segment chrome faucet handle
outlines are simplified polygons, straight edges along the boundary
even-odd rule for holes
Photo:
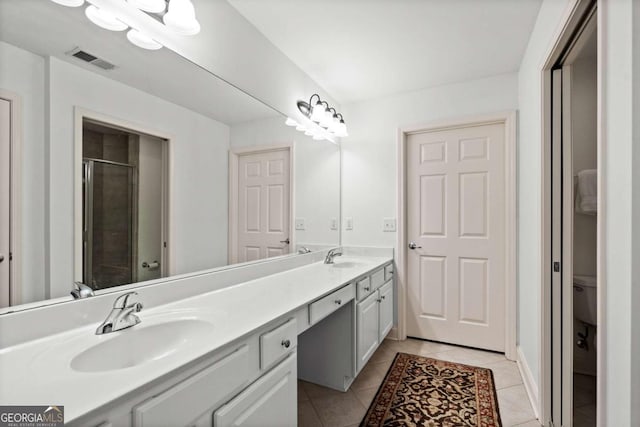
[[[74,282],[74,287],[71,293],[74,299],[83,299],[89,297],[94,296],[94,292],[92,288],[85,284],[79,281]]]
[[[139,305],[139,309],[135,311],[139,311],[143,308],[141,303],[136,303],[132,305],[128,305],[128,301],[131,295],[137,295],[137,292],[133,291],[132,291],[119,296],[115,301],[113,307],[113,308],[118,309],[123,309],[133,307],[135,306],[137,309]]]

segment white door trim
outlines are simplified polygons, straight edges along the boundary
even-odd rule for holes
[[[295,209],[295,169],[294,162],[295,142],[285,142],[271,145],[230,148],[229,153],[229,193],[228,198],[229,202],[228,209],[228,263],[233,264],[237,263],[237,255],[238,237],[237,233],[238,219],[238,206],[239,202],[238,193],[238,167],[239,157],[243,155],[258,154],[273,151],[288,150],[289,154],[289,178],[290,182],[289,189],[290,193],[289,222],[289,230],[290,248],[295,249],[294,217]]]
[[[10,263],[9,301],[11,306],[18,305],[22,303],[22,208],[22,170],[23,148],[22,113],[22,98],[17,94],[0,88],[0,98],[10,101],[11,107],[11,132],[10,161],[11,165],[10,178],[10,203],[11,207],[10,216],[10,259],[6,260]]]
[[[78,178],[82,176],[82,157],[83,149],[82,145],[83,119],[89,119],[113,127],[118,127],[133,133],[146,134],[166,141],[163,148],[164,163],[162,172],[164,178],[163,189],[163,215],[166,211],[166,217],[162,218],[162,229],[163,234],[162,241],[167,243],[167,247],[162,252],[161,264],[163,269],[163,277],[175,275],[174,243],[172,238],[174,234],[174,225],[172,209],[174,163],[173,158],[173,136],[140,124],[117,118],[76,106],[74,110],[74,253],[74,281],[82,281],[83,272],[82,259],[83,254],[82,245],[82,217],[83,213],[82,192],[82,179]]]
[[[398,315],[398,339],[402,340],[406,339],[407,252],[407,233],[406,190],[407,186],[406,177],[406,152],[407,136],[413,133],[451,129],[498,123],[504,124],[505,132],[505,204],[506,208],[505,217],[507,221],[505,237],[506,258],[505,263],[505,356],[510,360],[516,360],[517,356],[516,347],[517,322],[516,263],[516,164],[517,115],[516,111],[506,111],[500,113],[470,116],[465,118],[445,120],[418,125],[399,127],[397,137],[398,161],[398,198],[397,202],[398,212],[397,257]]]
[[[541,276],[540,290],[539,347],[538,405],[539,421],[544,425],[548,425],[552,416],[552,384],[551,380],[552,364],[551,332],[552,328],[551,285],[551,180],[552,102],[551,97],[552,83],[552,69],[566,51],[567,46],[571,43],[575,32],[591,9],[592,0],[572,0],[567,6],[559,25],[551,41],[546,57],[540,68],[541,90],[541,133],[542,137],[541,150],[540,223],[541,234],[539,267]],[[602,84],[602,61],[604,44],[602,40],[602,22],[600,13],[596,11],[598,30],[598,57],[597,61],[598,73],[597,83],[598,87],[598,134],[597,138],[598,154],[598,214],[597,218],[598,248],[597,258],[598,274],[598,321],[603,318],[604,302],[604,270],[605,266],[604,251],[605,234],[604,223],[604,200],[601,196],[604,185],[604,166],[603,157],[605,149],[603,134],[601,101],[604,91]],[[604,425],[605,411],[604,376],[606,372],[603,368],[606,355],[605,340],[605,328],[599,328],[597,335],[598,360],[597,373],[597,415],[598,425]],[[601,4],[598,0],[599,12]]]

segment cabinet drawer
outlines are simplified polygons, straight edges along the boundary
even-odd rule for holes
[[[384,267],[384,280],[387,281],[391,280],[393,276],[394,271],[393,266],[393,264],[390,264]]]
[[[287,359],[264,375],[226,404],[213,413],[213,427],[253,427],[260,426],[295,427],[297,423],[297,413],[295,409],[297,401],[297,370],[296,355],[294,351]]]
[[[248,381],[249,363],[249,353],[247,344],[243,346],[212,365],[166,391],[133,408],[133,421],[134,427],[171,427],[184,425],[194,420],[206,411],[217,405],[222,403],[242,389]]]
[[[297,330],[296,319],[290,319],[285,323],[274,329],[260,336],[260,367],[262,370],[266,369],[290,352],[297,346]]]
[[[381,268],[371,274],[371,284],[372,290],[376,290],[377,289],[385,283],[385,272],[383,268]]]
[[[372,292],[371,281],[369,276],[357,281],[356,284],[357,300],[359,301],[363,299],[369,295]]]
[[[325,317],[338,309],[351,300],[355,298],[354,285],[350,284],[326,296],[325,297],[310,304],[309,309],[309,314],[310,324],[314,324],[321,320]]]

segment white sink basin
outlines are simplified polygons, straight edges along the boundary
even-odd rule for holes
[[[195,319],[178,319],[171,321],[144,326],[144,322],[130,328],[109,334],[103,335],[106,340],[87,349],[76,355],[71,361],[71,368],[76,371],[83,372],[99,372],[129,368],[163,358],[175,352],[181,347],[195,341],[210,330],[214,326],[208,322]]]

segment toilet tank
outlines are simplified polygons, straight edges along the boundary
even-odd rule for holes
[[[573,282],[573,300],[574,318],[586,323],[593,325],[597,325],[597,281],[595,276],[575,275]]]

